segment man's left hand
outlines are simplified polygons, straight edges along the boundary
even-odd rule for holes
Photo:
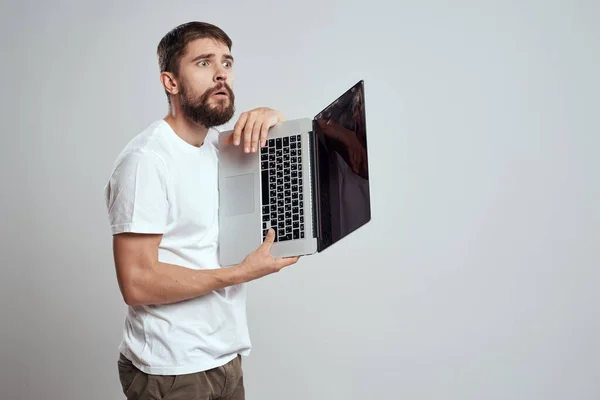
[[[234,146],[240,145],[243,139],[244,151],[247,153],[257,151],[259,142],[262,148],[266,145],[268,130],[277,123],[285,120],[283,114],[275,110],[265,107],[261,107],[242,113],[234,127],[234,131],[232,137]]]

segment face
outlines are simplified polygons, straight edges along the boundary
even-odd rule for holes
[[[182,112],[191,120],[208,128],[225,124],[232,118],[235,112],[235,97],[233,91],[233,58],[227,46],[212,39],[198,39],[192,42],[188,43],[185,54],[180,61],[178,85],[179,89],[178,97]]]

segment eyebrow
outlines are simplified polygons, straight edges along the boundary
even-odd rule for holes
[[[204,59],[208,59],[216,57],[214,53],[205,53],[207,54],[202,54],[194,58],[191,62],[194,63],[198,61]],[[234,61],[234,57],[232,55],[228,54],[227,54],[222,57],[233,62]]]

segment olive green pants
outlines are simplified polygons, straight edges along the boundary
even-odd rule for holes
[[[245,393],[240,355],[224,365],[207,371],[182,375],[158,375],[146,374],[137,368],[121,353],[118,362],[118,371],[122,387],[127,400],[245,400]]]

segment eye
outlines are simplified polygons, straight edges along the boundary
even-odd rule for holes
[[[206,66],[208,65],[208,61],[204,60],[201,61],[200,62],[199,60],[198,65],[202,66]]]
[[[232,66],[232,62],[228,61],[226,61],[222,64],[227,68],[231,68]]]

